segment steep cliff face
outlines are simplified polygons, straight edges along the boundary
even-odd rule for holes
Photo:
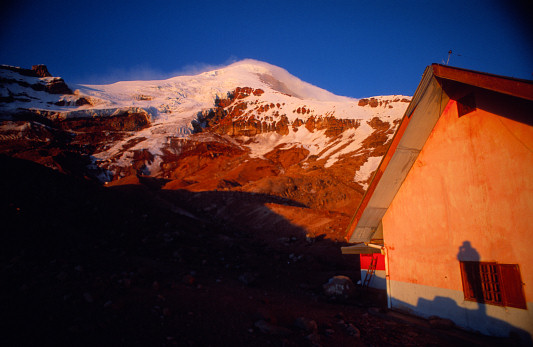
[[[259,194],[278,198],[284,203],[267,205],[269,209],[313,235],[325,233],[333,237],[341,232],[362,195],[408,104],[410,98],[402,96],[379,96],[359,100],[337,96],[301,81],[280,68],[264,63],[249,60],[194,76],[181,76],[162,81],[119,82],[111,85],[83,86],[73,92],[61,78],[52,77],[45,66],[34,66],[32,70],[0,65],[0,152],[13,156],[34,161],[66,173],[105,182],[121,180],[133,175],[150,176],[160,180],[160,188],[165,191],[178,189],[193,192],[221,191]],[[223,220],[225,209],[216,209],[211,212]],[[263,212],[254,210],[246,212],[259,220]]]
[[[361,120],[353,119],[339,119],[333,116],[311,113],[311,109],[304,106],[291,110],[287,110],[284,104],[263,101],[260,97],[265,91],[246,87],[238,87],[225,98],[217,100],[214,108],[202,111],[192,123],[195,132],[207,131],[232,136],[253,136],[264,133],[275,132],[281,135],[288,135],[290,126],[295,133],[303,125],[308,131],[325,130],[325,137],[333,137],[350,128],[357,128]],[[286,111],[298,115],[290,121],[287,116]],[[252,95],[259,97],[252,100],[247,100]]]

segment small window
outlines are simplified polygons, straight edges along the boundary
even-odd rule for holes
[[[460,261],[464,296],[466,300],[489,304],[527,309],[522,284],[519,267],[515,264],[501,264],[489,262]]]

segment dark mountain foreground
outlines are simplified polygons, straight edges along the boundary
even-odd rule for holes
[[[409,345],[413,346],[494,345],[506,342],[467,333],[439,324],[404,316],[386,311],[386,297],[356,287],[348,298],[327,298],[322,287],[333,275],[344,275],[359,281],[358,259],[340,255],[340,244],[320,236],[308,238],[303,230],[273,212],[272,206],[302,207],[295,201],[254,193],[224,191],[198,192],[160,189],[166,184],[165,180],[139,176],[129,176],[108,187],[52,170],[30,161],[0,156],[1,213],[0,268],[0,311],[4,322],[0,342],[1,346],[81,346],[127,345],[146,346],[352,346]],[[265,215],[256,223],[247,216],[247,210],[257,214],[262,208]],[[221,209],[228,218],[219,218]]]

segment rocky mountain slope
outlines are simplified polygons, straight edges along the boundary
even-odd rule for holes
[[[333,238],[338,238],[363,193],[387,146],[410,100],[404,96],[378,96],[359,100],[335,95],[300,80],[281,68],[253,60],[245,60],[223,68],[192,76],[180,76],[160,81],[127,81],[106,85],[91,85],[69,86],[60,78],[51,76],[45,66],[34,66],[32,70],[0,65],[0,152],[15,157],[31,160],[63,172],[115,185],[131,176],[148,176],[160,179],[161,190],[186,190],[192,192],[230,191],[251,193],[277,197],[286,202],[267,205],[270,210],[306,230],[309,235],[327,234]],[[227,208],[242,208],[240,201],[219,201],[203,208],[215,218],[228,219]],[[263,212],[244,208],[251,227],[257,228],[269,223]],[[206,204],[202,197],[200,203],[191,199],[190,204]]]

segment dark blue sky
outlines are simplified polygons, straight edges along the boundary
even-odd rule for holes
[[[532,27],[523,2],[510,0],[414,1],[337,1],[333,0],[281,1],[204,1],[200,0],[182,1],[98,1],[31,1],[19,0],[10,5],[0,5],[0,63],[26,67],[36,64],[46,64],[52,74],[65,78],[68,83],[106,83],[128,79],[166,78],[179,73],[196,72],[210,66],[218,66],[247,58],[261,60],[284,68],[299,78],[336,94],[360,98],[373,95],[396,94],[413,95],[426,65],[446,62],[449,50],[453,50],[449,65],[520,78],[533,79],[533,44]]]

